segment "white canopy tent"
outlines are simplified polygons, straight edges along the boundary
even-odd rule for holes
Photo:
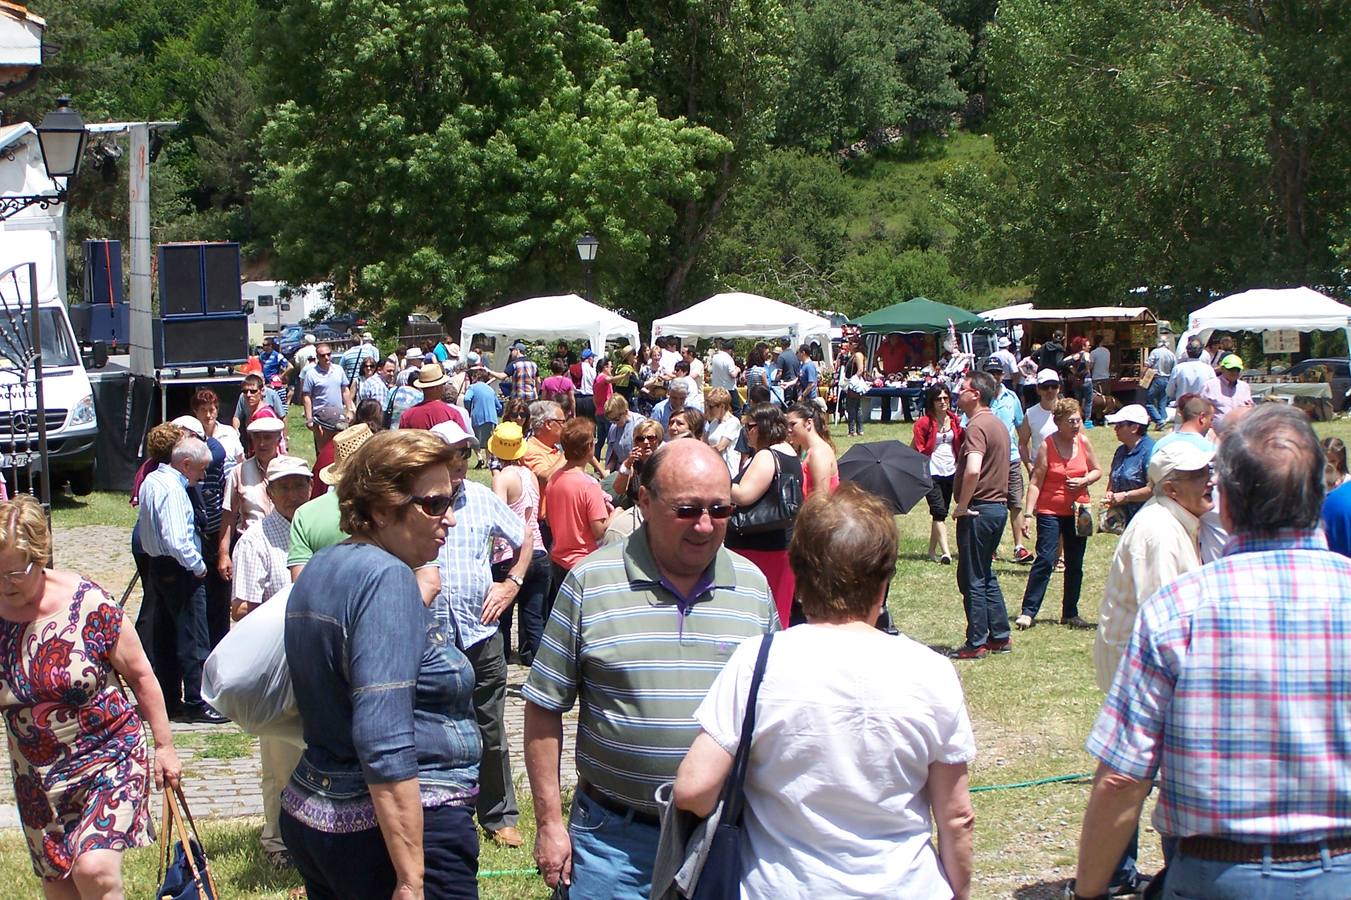
[[[1191,336],[1198,336],[1204,345],[1214,331],[1243,331],[1256,332],[1290,330],[1302,332],[1319,331],[1343,331],[1351,352],[1351,307],[1306,287],[1284,289],[1254,289],[1218,300],[1190,314],[1187,329],[1177,343],[1181,348]]]
[[[460,344],[467,353],[476,337],[508,338],[546,341],[588,339],[596,354],[603,354],[607,338],[616,337],[624,339],[636,348],[640,342],[638,327],[636,323],[573,294],[527,299],[465,318],[462,322]]]
[[[1002,323],[1013,321],[1069,322],[1074,321],[1131,321],[1152,319],[1152,312],[1146,307],[1119,307],[1111,306],[1069,309],[1037,309],[1030,302],[977,313],[983,318],[993,322]]]
[[[794,345],[816,338],[828,353],[830,345],[830,320],[776,300],[748,293],[735,292],[718,294],[675,314],[653,321],[652,338],[670,336],[704,338],[765,338],[788,334]]]

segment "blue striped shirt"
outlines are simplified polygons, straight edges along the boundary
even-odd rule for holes
[[[492,585],[491,561],[494,539],[500,537],[514,548],[519,548],[524,540],[524,521],[486,486],[466,480],[454,504],[455,526],[450,529],[437,559],[443,586],[432,608],[437,619],[449,629],[452,621],[463,648],[468,648],[489,638],[499,630],[497,623],[484,624],[480,621],[486,596]]]
[[[701,587],[689,598],[678,597],[662,576],[649,550],[646,527],[640,527],[628,540],[596,551],[572,568],[559,592],[522,696],[528,701],[553,712],[565,712],[581,699],[576,750],[577,773],[605,794],[641,810],[656,812],[653,793],[659,785],[674,778],[677,767],[700,730],[693,714],[733,652],[744,640],[780,628],[765,576],[751,563],[724,548],[719,550]]]
[[[200,540],[196,529],[193,508],[188,495],[189,484],[185,476],[168,464],[160,464],[157,469],[147,475],[141,485],[138,497],[138,529],[143,548],[148,555],[169,557],[199,576],[205,575],[206,567],[201,553]]]

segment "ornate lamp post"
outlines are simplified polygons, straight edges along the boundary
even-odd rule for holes
[[[87,135],[84,122],[77,112],[69,106],[69,97],[60,97],[55,109],[48,113],[37,128],[40,149],[48,176],[58,183],[56,193],[36,195],[15,195],[0,197],[0,220],[6,219],[31,206],[38,205],[44,209],[67,200],[70,183],[77,177]]]
[[[584,269],[585,277],[585,299],[591,302],[591,272],[599,244],[598,239],[589,231],[576,241],[576,248]]]

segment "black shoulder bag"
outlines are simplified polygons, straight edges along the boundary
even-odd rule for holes
[[[730,527],[735,534],[746,535],[785,530],[791,527],[803,503],[803,481],[800,473],[785,475],[781,469],[778,452],[771,449],[775,467],[775,474],[764,494],[755,502],[745,506],[738,506],[731,520]]]

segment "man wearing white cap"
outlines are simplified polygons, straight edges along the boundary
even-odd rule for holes
[[[518,848],[524,841],[517,828],[519,816],[504,719],[507,682],[506,656],[498,621],[523,586],[533,555],[533,539],[523,520],[488,487],[466,479],[469,460],[478,441],[455,421],[445,421],[429,429],[461,452],[449,463],[454,522],[437,557],[441,589],[431,611],[458,639],[475,672],[473,700],[482,741],[477,808],[478,823],[496,844]],[[515,551],[504,580],[495,583],[492,574],[492,550],[499,537]]]
[[[399,385],[408,385],[419,373],[424,360],[424,353],[419,347],[409,347],[405,353],[403,360],[404,368],[398,373],[396,380]]]
[[[297,509],[308,500],[310,489],[310,469],[304,459],[288,456],[275,456],[268,464],[266,470],[266,490],[272,509],[241,537],[233,552],[234,570],[232,618],[238,620],[291,585],[287,562],[291,521]],[[291,861],[279,831],[280,795],[301,756],[301,748],[277,738],[261,737],[260,741],[261,783],[264,814],[261,842],[266,857],[274,867],[288,866]]]
[[[1011,344],[1009,338],[1002,335],[998,340],[998,350],[992,354],[992,358],[998,360],[1001,371],[1001,379],[1005,387],[1011,390],[1016,390],[1015,380],[1018,373],[1018,360],[1010,348]]]
[[[1185,442],[1175,442],[1153,454],[1147,469],[1152,496],[1130,523],[1118,543],[1107,576],[1093,652],[1097,684],[1104,693],[1109,690],[1118,665],[1132,637],[1139,607],[1159,588],[1200,567],[1198,536],[1200,518],[1211,510],[1212,464],[1216,451]],[[1145,879],[1136,872],[1135,861],[1138,850],[1138,831],[1112,878],[1109,896],[1129,887],[1138,888]]]
[[[1106,422],[1115,429],[1116,436],[1121,444],[1116,450],[1112,461],[1109,478],[1109,488],[1102,497],[1105,508],[1118,511],[1127,524],[1151,495],[1147,470],[1154,445],[1153,439],[1147,435],[1149,416],[1144,407],[1138,404],[1130,404],[1121,408],[1118,413],[1106,416]]]

